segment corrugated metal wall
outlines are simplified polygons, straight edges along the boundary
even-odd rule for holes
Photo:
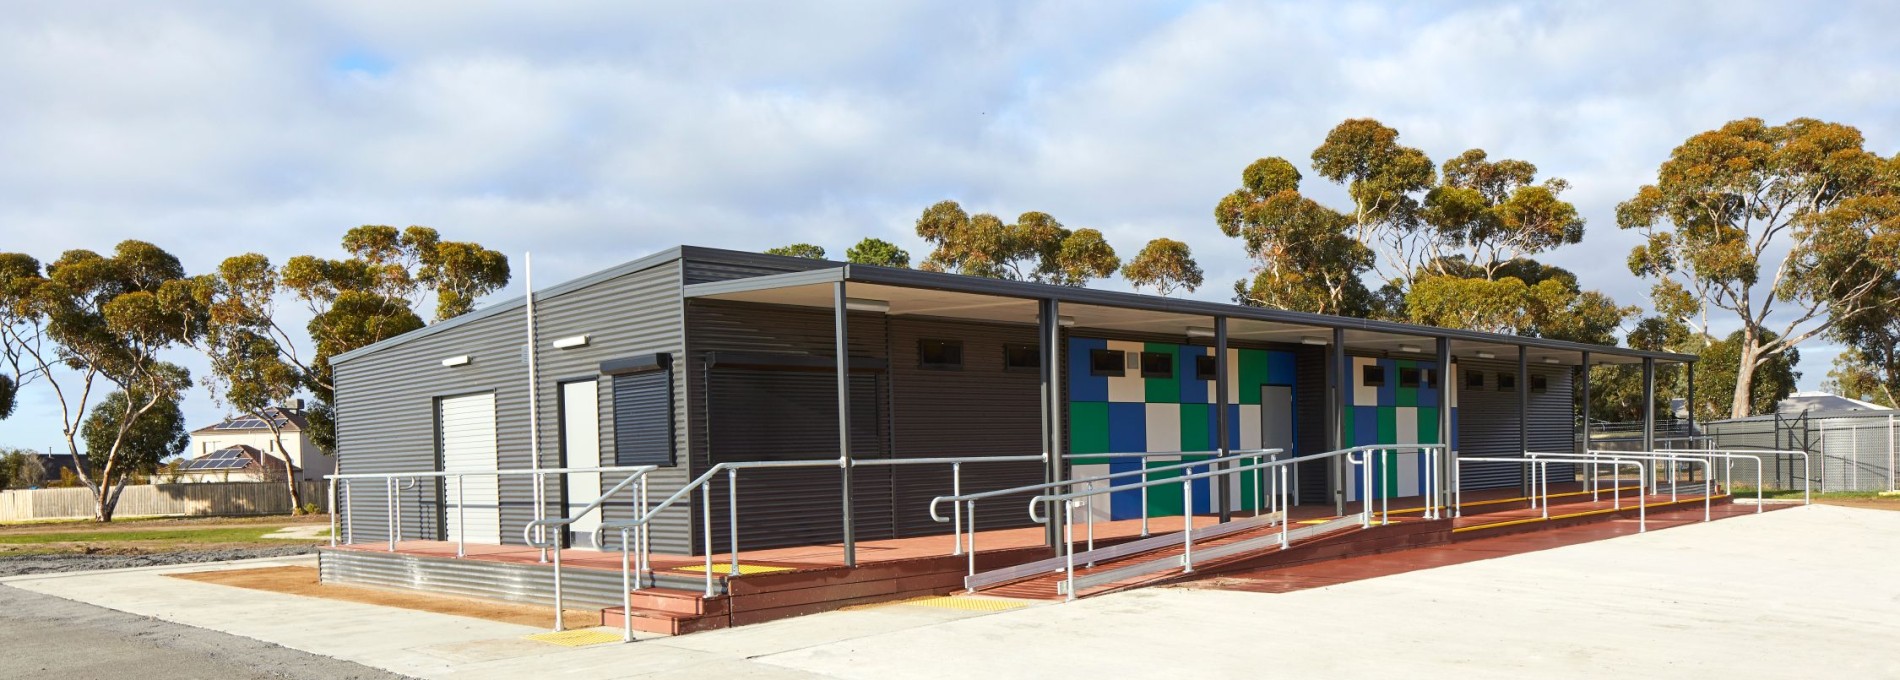
[[[530,468],[527,369],[522,352],[526,343],[524,314],[518,305],[510,312],[490,315],[337,363],[339,461],[344,473],[427,471],[437,469],[434,408],[438,397],[489,391],[496,393],[498,458],[501,470]],[[674,260],[536,301],[540,351],[541,464],[548,468],[559,464],[558,382],[597,376],[600,362],[638,354],[683,352],[680,328],[680,265]],[[522,526],[533,516],[531,483],[524,477],[502,480],[502,541],[519,544]],[[408,494],[404,509],[405,537],[441,537],[433,485],[425,484]],[[360,541],[386,526],[381,484],[364,484],[355,491],[351,510]],[[655,548],[672,552],[685,548],[686,513],[666,515],[655,527]],[[602,461],[610,465],[614,455],[610,394],[601,394]],[[686,470],[677,468],[655,472],[655,489],[681,484]],[[591,336],[587,346],[560,351],[549,347],[554,339],[583,334]],[[547,494],[551,516],[561,510],[559,486],[550,482]],[[608,519],[624,519],[632,513],[626,504],[606,508]],[[440,365],[443,358],[467,354],[471,363],[453,368]],[[676,375],[676,394],[684,394],[684,375]],[[602,484],[610,486],[619,480],[608,474]],[[684,451],[683,433],[675,439]]]
[[[1005,343],[1037,344],[1037,327],[913,318],[895,318],[891,322],[890,347],[894,429],[893,450],[898,458],[1037,455],[1041,453],[1040,378],[1035,370],[1005,370],[1003,358]],[[951,472],[948,466],[903,466],[894,469],[893,504],[900,536],[948,533],[950,526],[930,520],[927,504],[935,497],[952,493]],[[963,491],[974,492],[1041,483],[1045,476],[1040,462],[968,464],[962,470]],[[986,529],[1029,525],[1024,496],[998,498],[979,506],[978,527]],[[956,340],[962,342],[962,370],[922,369],[917,355],[921,339]]]
[[[720,462],[768,460],[835,460],[838,456],[835,372],[830,363],[834,353],[834,316],[827,310],[692,299],[686,306],[689,348],[687,362],[692,464],[695,475]],[[757,470],[740,472],[741,550],[840,541],[841,472],[834,468]],[[853,368],[853,458],[883,458],[889,455],[883,369],[867,373]],[[853,470],[853,508],[857,537],[866,540],[893,537],[889,468],[872,467]],[[884,360],[887,346],[885,315],[853,312],[848,319],[852,359]],[[822,359],[822,371],[809,366],[770,368],[707,364],[719,354]],[[712,524],[715,551],[723,551],[728,541],[728,502],[723,478],[714,489]]]
[[[1455,361],[1457,401],[1458,453],[1463,456],[1486,457],[1513,457],[1521,455],[1519,444],[1518,391],[1499,391],[1498,378],[1500,373],[1517,374],[1516,360],[1486,360],[1462,358]],[[1575,448],[1574,400],[1571,389],[1573,368],[1532,363],[1529,369],[1531,376],[1543,376],[1547,381],[1546,390],[1529,394],[1529,444],[1532,451],[1570,452]],[[1524,466],[1506,463],[1464,463],[1462,467],[1462,487],[1473,489],[1517,486],[1523,481]],[[1484,375],[1484,388],[1465,388],[1465,371],[1481,371]],[[1571,466],[1552,465],[1549,472],[1553,481],[1568,480],[1573,473]],[[1524,376],[1517,376],[1518,389],[1530,389],[1530,380]]]
[[[1298,436],[1297,446],[1299,455],[1321,453],[1329,450],[1331,420],[1328,415],[1334,407],[1333,397],[1327,382],[1327,365],[1329,353],[1326,347],[1300,345],[1295,349],[1296,401]],[[1297,492],[1301,503],[1332,503],[1329,461],[1312,461],[1299,464]]]

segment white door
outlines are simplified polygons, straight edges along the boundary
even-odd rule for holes
[[[438,423],[443,472],[491,472],[498,469],[495,420],[495,401],[493,393],[441,399],[439,403]],[[480,544],[501,544],[497,478],[492,475],[471,475],[466,477],[445,479],[445,524],[449,540]]]
[[[566,382],[561,388],[563,411],[561,416],[563,455],[562,466],[566,468],[585,468],[601,466],[598,390],[597,381]],[[597,499],[602,494],[601,473],[570,473],[565,476],[567,516],[571,516]],[[571,525],[571,545],[575,547],[593,547],[593,533],[601,521],[601,510],[597,509]]]

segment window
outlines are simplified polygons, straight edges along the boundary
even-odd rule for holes
[[[1218,364],[1217,357],[1209,355],[1201,355],[1195,357],[1196,380],[1213,381],[1218,379]]]
[[[962,368],[962,341],[947,340],[923,339],[919,341],[919,367],[948,370],[955,370]]]
[[[623,466],[644,465],[675,466],[674,445],[673,382],[670,369],[670,354],[656,354],[606,362],[600,366],[603,373],[611,376],[614,455],[614,464]]]
[[[1421,383],[1420,369],[1411,367],[1401,367],[1399,370],[1399,387],[1404,388],[1418,388]]]
[[[1515,374],[1509,373],[1498,373],[1498,389],[1501,391],[1513,391],[1517,389]]]
[[[1140,369],[1142,378],[1149,378],[1170,379],[1174,377],[1174,357],[1173,353],[1157,352],[1140,352]]]
[[[1546,376],[1540,375],[1532,375],[1530,378],[1530,387],[1532,392],[1542,393],[1546,391],[1548,387],[1548,381]]]
[[[1375,364],[1364,366],[1362,370],[1362,385],[1366,387],[1381,387],[1385,385],[1385,373],[1384,368]]]
[[[1118,350],[1098,349],[1091,349],[1090,354],[1090,373],[1094,376],[1101,376],[1120,377],[1125,375],[1125,364],[1124,353]]]
[[[1465,371],[1465,388],[1474,390],[1483,389],[1485,384],[1483,371],[1471,370]]]
[[[1420,369],[1422,374],[1422,379],[1425,387],[1429,389],[1434,389],[1438,388],[1438,373],[1436,369],[1432,368]]]
[[[1040,349],[1037,345],[1020,343],[1005,343],[1004,348],[1004,364],[1005,370],[1018,371],[1037,371],[1041,365]]]

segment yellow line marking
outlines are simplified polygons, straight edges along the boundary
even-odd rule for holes
[[[1612,508],[1557,515],[1553,515],[1548,518],[1537,517],[1452,529],[1453,533],[1472,531],[1482,529],[1504,527],[1537,522],[1550,521],[1601,514],[1621,512],[1639,509],[1633,505],[1627,505],[1622,508]],[[1651,509],[1670,506],[1697,503],[1704,499],[1699,498],[1653,503],[1647,506]],[[1727,497],[1726,493],[1712,498],[1720,498]]]
[[[539,633],[524,636],[525,639],[569,647],[579,647],[624,641],[623,633],[602,629],[577,629],[564,631]]]
[[[938,597],[918,598],[905,601],[900,604],[968,611],[985,611],[989,612],[1004,611],[1025,607],[1027,603],[1014,600],[956,596],[942,596]]]
[[[739,564],[738,569],[739,575],[746,575],[787,571],[791,571],[793,567],[786,567],[744,564]],[[673,568],[673,571],[680,571],[702,573],[708,571],[704,565],[692,565]],[[714,574],[730,574],[731,564],[720,564],[713,567]]]
[[[1467,507],[1500,504],[1518,502],[1530,500],[1530,497],[1513,497],[1515,498],[1496,499],[1466,502],[1461,505]],[[1588,495],[1593,492],[1587,491],[1570,492],[1551,494],[1550,498],[1561,498]],[[1424,511],[1425,507],[1413,507],[1409,508],[1391,510],[1389,514],[1402,514],[1419,513]],[[1614,489],[1608,488],[1601,488],[1598,493],[1613,493],[1619,491],[1626,491],[1638,489],[1640,487],[1631,486]],[[1447,505],[1443,507],[1449,508],[1451,506]]]

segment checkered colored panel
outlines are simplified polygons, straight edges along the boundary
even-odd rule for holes
[[[1432,386],[1432,379],[1449,380],[1456,372],[1437,372],[1437,362],[1356,357],[1352,359],[1350,404],[1343,415],[1350,446],[1389,444],[1441,444],[1438,391]],[[1381,456],[1375,470],[1375,498],[1422,495],[1425,473],[1426,457],[1417,453],[1388,453]],[[1347,500],[1356,501],[1364,495],[1362,475],[1355,471],[1346,485]],[[1456,382],[1452,382],[1452,419],[1456,422]]]
[[[1202,378],[1200,358],[1212,356],[1212,347],[1076,337],[1068,344],[1069,440],[1072,454],[1207,451],[1217,448],[1216,381]],[[1292,388],[1296,369],[1291,352],[1230,348],[1227,359],[1229,388],[1228,411],[1229,441],[1238,449],[1261,448],[1262,435],[1261,388],[1269,384]],[[1073,460],[1072,475],[1077,478],[1140,469],[1143,459],[1102,457]],[[1140,517],[1141,495],[1137,489],[1114,493],[1108,503],[1098,502],[1094,510],[1100,519],[1126,519]],[[1147,498],[1152,516],[1179,515],[1188,491],[1175,484],[1150,487]],[[1206,479],[1191,484],[1196,512],[1213,512],[1213,488]],[[1236,509],[1253,508],[1253,481],[1235,480],[1230,504]],[[1182,462],[1176,457],[1147,457],[1147,467],[1158,467]],[[1179,470],[1155,473],[1151,479],[1183,475]],[[1133,485],[1140,478],[1132,476],[1118,482]]]

